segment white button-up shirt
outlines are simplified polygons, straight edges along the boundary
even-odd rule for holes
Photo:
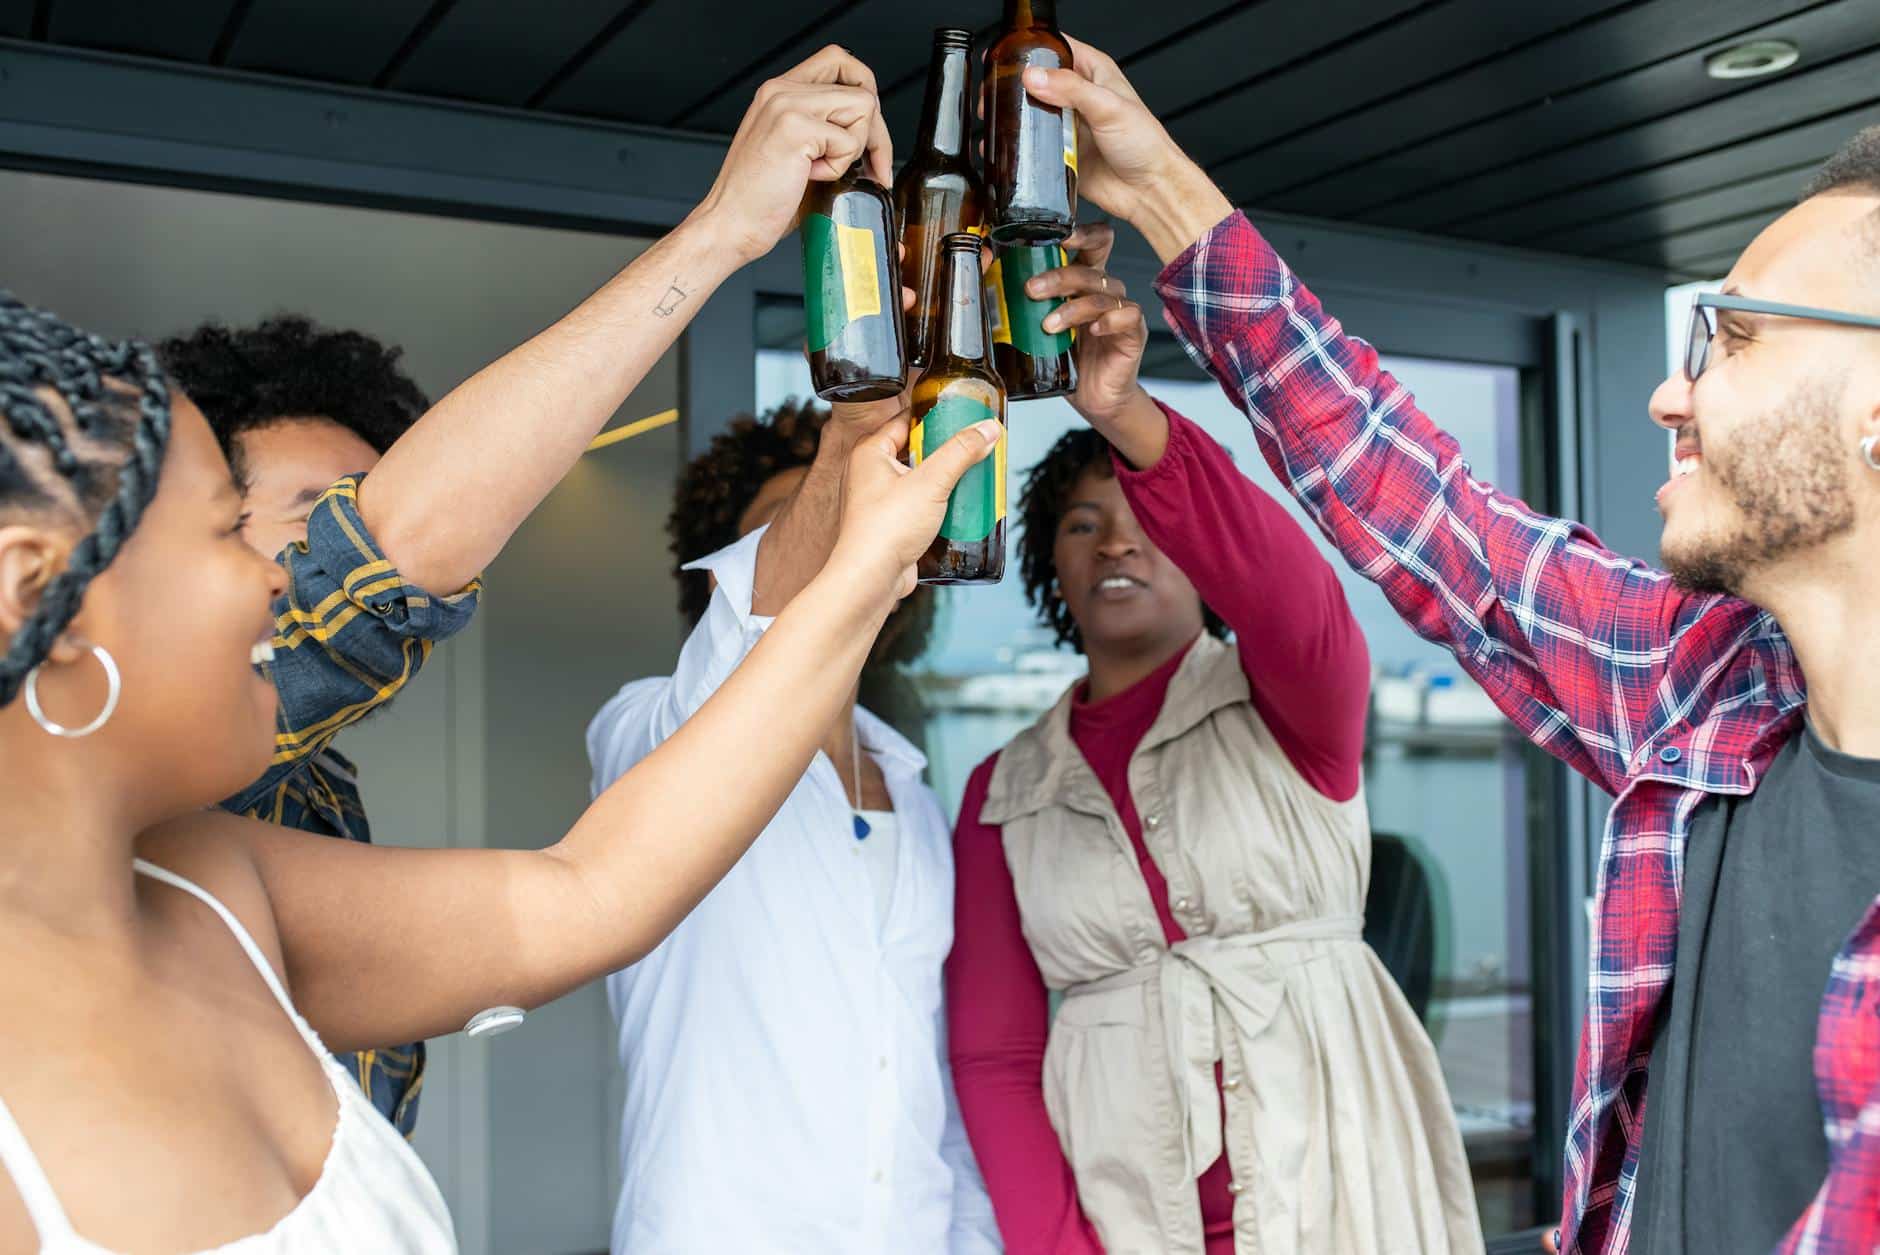
[[[607,979],[627,1088],[621,1135],[623,1185],[613,1223],[613,1255],[983,1253],[1001,1250],[992,1212],[961,1123],[947,1064],[941,971],[952,941],[953,878],[948,823],[921,776],[925,758],[879,719],[857,711],[862,746],[883,771],[899,822],[899,848],[889,901],[878,906],[866,859],[857,856],[850,800],[835,767],[820,753],[753,847],[689,917],[647,959]],[[693,566],[710,571],[718,583],[708,610],[684,645],[673,676],[630,683],[595,717],[587,736],[597,794],[674,732],[740,664],[772,620],[750,613],[759,531]],[[737,788],[737,764],[727,762],[722,787]]]

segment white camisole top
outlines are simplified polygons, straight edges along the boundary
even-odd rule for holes
[[[137,872],[189,894],[208,906],[227,926],[323,1068],[338,1098],[338,1117],[331,1144],[316,1183],[296,1207],[265,1233],[243,1237],[200,1255],[326,1255],[338,1251],[369,1251],[386,1255],[453,1255],[457,1248],[449,1212],[433,1178],[407,1142],[370,1103],[295,1008],[271,966],[240,921],[213,895],[189,880],[140,859],[134,865]],[[110,1251],[80,1236],[73,1228],[43,1170],[5,1104],[0,1101],[0,1159],[37,1230],[43,1255],[113,1255]]]

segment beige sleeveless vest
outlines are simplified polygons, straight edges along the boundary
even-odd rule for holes
[[[1065,995],[1052,1026],[1042,1077],[1048,1111],[1076,1178],[1080,1201],[1111,1255],[1203,1255],[1196,1180],[1226,1150],[1232,1172],[1237,1255],[1477,1252],[1484,1250],[1468,1165],[1432,1043],[1379,960],[1359,936],[1371,851],[1363,797],[1333,803],[1299,776],[1252,705],[1236,649],[1204,634],[1173,677],[1162,711],[1130,761],[1129,780],[1149,851],[1168,882],[1171,907],[1188,940],[1167,946],[1129,839],[1107,795],[1068,734],[1070,694],[1001,752],[980,819],[1000,826],[1028,943],[1049,987]]]

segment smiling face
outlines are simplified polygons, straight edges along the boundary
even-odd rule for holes
[[[368,472],[379,462],[379,451],[352,430],[325,417],[286,418],[244,431],[235,438],[236,460],[242,476],[248,514],[244,537],[257,553],[270,558],[278,557],[289,545],[306,540],[309,513],[328,488],[346,475]]]
[[[1720,310],[1708,366],[1694,385],[1678,373],[1662,383],[1650,402],[1652,419],[1676,433],[1672,478],[1657,494],[1665,525],[1661,549],[1666,568],[1686,587],[1751,596],[1774,569],[1805,579],[1813,566],[1872,526],[1877,476],[1860,462],[1859,442],[1880,425],[1880,332],[1795,318]],[[1746,250],[1726,281],[1724,291],[1767,300],[1865,314],[1880,312],[1880,196],[1837,194],[1812,197],[1773,223]]]
[[[1107,462],[1087,467],[1073,484],[1058,522],[1053,549],[1059,594],[1077,625],[1094,669],[1105,657],[1166,657],[1193,640],[1203,628],[1202,600],[1191,582],[1145,535]]]
[[[104,705],[106,681],[90,647],[101,646],[114,658],[122,676],[122,701],[103,729],[80,743],[133,813],[148,823],[212,805],[259,777],[272,755],[277,693],[263,666],[276,627],[271,605],[286,587],[282,566],[255,553],[241,537],[242,501],[211,429],[196,407],[173,393],[171,432],[153,497],[114,559],[87,585],[78,610],[40,669],[39,692],[48,717],[70,728],[85,725]],[[20,515],[10,526],[0,526],[0,635],[12,636],[46,584],[96,524],[63,508]],[[45,735],[22,718],[10,720],[10,728],[40,747]]]

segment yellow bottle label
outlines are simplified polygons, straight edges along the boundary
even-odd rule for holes
[[[985,276],[985,304],[988,314],[990,338],[993,343],[1012,344],[1011,322],[1003,285],[1001,261],[995,258]]]
[[[1065,107],[1061,112],[1063,127],[1064,161],[1073,174],[1078,173],[1078,145],[1075,112]]]
[[[835,224],[844,290],[844,301],[848,321],[881,314],[880,278],[877,262],[877,246],[876,233],[868,228]]]

